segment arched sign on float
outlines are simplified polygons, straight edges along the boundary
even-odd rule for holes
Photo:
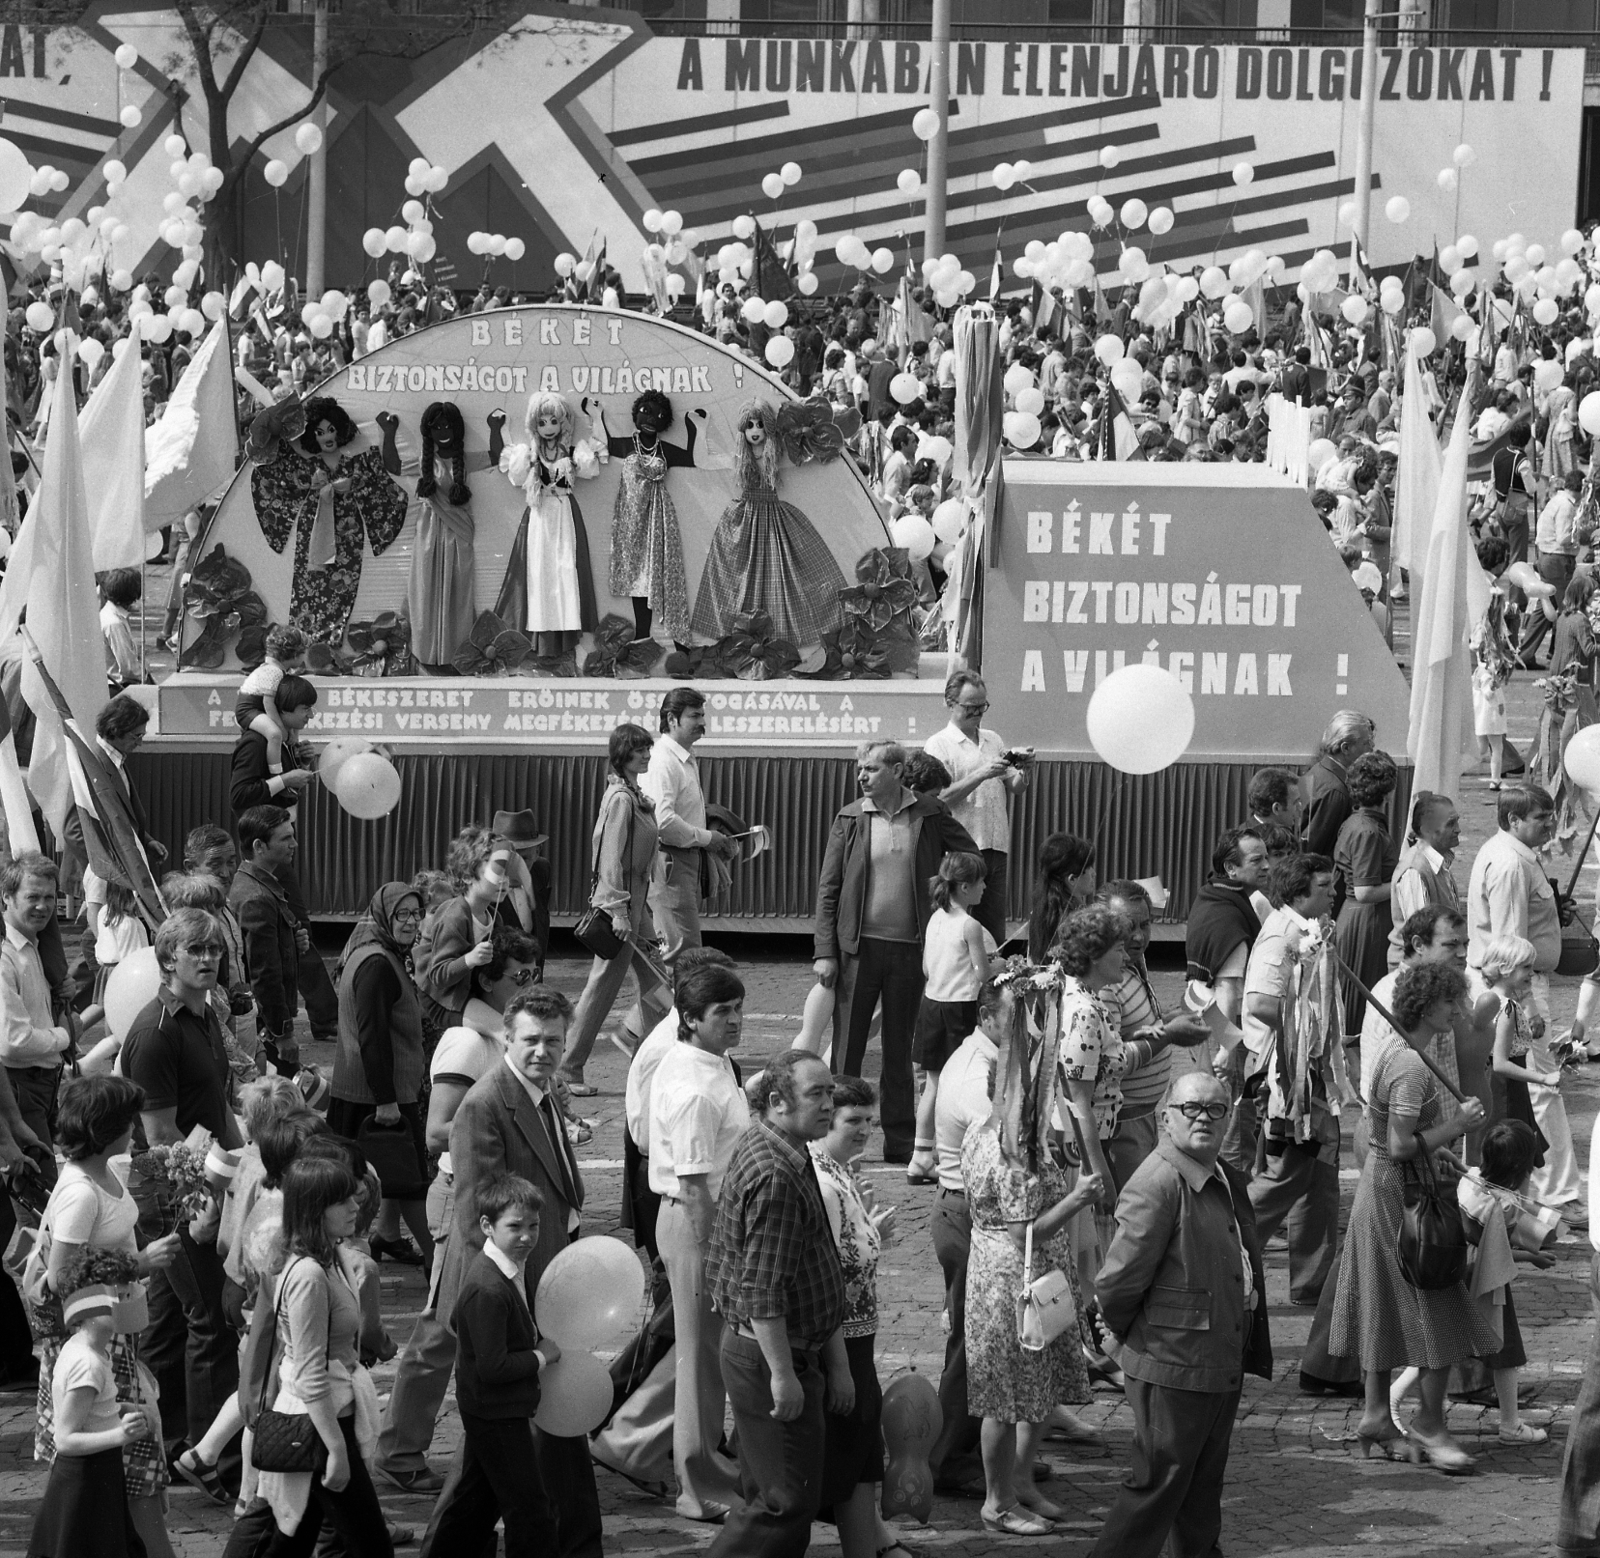
[[[387,688],[470,683],[489,722],[471,729],[487,739],[524,725],[498,717],[525,700],[491,696],[489,685],[558,684],[722,680],[741,690],[718,702],[724,710],[757,708],[739,676],[763,682],[764,710],[786,689],[794,729],[741,722],[740,735],[816,734],[854,740],[867,730],[826,728],[834,691],[849,681],[853,658],[840,665],[839,630],[856,631],[838,593],[855,585],[858,560],[891,542],[878,505],[824,408],[798,399],[774,374],[701,334],[653,316],[573,305],[533,305],[462,316],[402,337],[336,372],[304,400],[318,427],[303,430],[273,410],[256,431],[255,452],[226,492],[196,552],[179,676],[163,694],[164,734],[223,733],[216,690],[259,659],[266,626],[293,621],[313,640],[311,671],[318,678],[360,678],[357,702],[333,681],[318,706],[318,727],[342,706],[405,710]],[[559,458],[535,462],[526,420],[534,399],[559,426]],[[768,639],[726,647],[753,605],[775,620]],[[389,719],[363,727],[392,740],[435,731],[434,727]],[[582,596],[582,639],[551,609]],[[635,599],[649,600],[655,648],[640,644]],[[884,733],[914,735],[915,719],[883,715]],[[546,533],[565,522],[577,536],[564,552]],[[907,681],[864,683],[904,702]],[[319,429],[329,447],[326,463],[311,444]],[[772,645],[793,641],[797,658]]]

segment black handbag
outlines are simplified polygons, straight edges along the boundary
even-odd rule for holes
[[[378,1175],[384,1198],[407,1200],[419,1199],[427,1192],[429,1182],[425,1163],[419,1163],[414,1128],[404,1117],[391,1124],[379,1122],[375,1116],[368,1116],[357,1129],[356,1143]]]
[[[309,1414],[281,1412],[267,1405],[268,1391],[277,1379],[278,1369],[270,1365],[264,1370],[254,1418],[251,1462],[258,1471],[285,1473],[314,1473],[322,1470],[327,1454],[326,1447]],[[271,1352],[275,1350],[279,1317],[276,1303],[271,1312],[271,1327],[261,1326],[259,1336],[253,1325],[251,1341]],[[282,1285],[280,1281],[278,1298],[281,1304]]]
[[[1417,1132],[1419,1174],[1422,1182],[1413,1201],[1404,1207],[1397,1242],[1397,1263],[1405,1282],[1422,1291],[1444,1290],[1462,1282],[1467,1273],[1469,1248],[1458,1207],[1443,1195],[1425,1139]]]
[[[612,961],[626,949],[629,940],[616,934],[611,911],[597,908],[591,905],[574,927],[574,935],[591,954],[604,961]],[[630,794],[627,859],[631,871],[635,818],[634,803]],[[598,882],[599,845],[598,841],[595,848],[591,879],[591,901]]]

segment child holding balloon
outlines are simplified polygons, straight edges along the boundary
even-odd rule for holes
[[[491,1541],[497,1520],[504,1520],[506,1558],[526,1558],[557,1551],[558,1535],[555,1511],[540,1478],[530,1423],[539,1405],[539,1372],[561,1357],[559,1345],[538,1335],[526,1298],[526,1263],[538,1240],[542,1195],[530,1181],[512,1174],[495,1174],[481,1186],[476,1199],[484,1245],[467,1267],[453,1316],[458,1342],[456,1386],[464,1439],[423,1543],[421,1555],[481,1552]]]

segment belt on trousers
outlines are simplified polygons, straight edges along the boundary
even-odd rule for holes
[[[965,1199],[966,1195],[964,1189],[956,1189],[940,1186],[938,1193],[941,1196],[956,1196]]]
[[[791,1351],[815,1358],[820,1356],[821,1350],[820,1346],[808,1345],[792,1337],[787,1337]],[[727,1328],[739,1337],[759,1344],[759,1340],[751,1328],[741,1322],[727,1321]]]

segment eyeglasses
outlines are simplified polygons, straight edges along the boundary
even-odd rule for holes
[[[216,942],[204,942],[184,945],[181,950],[189,956],[196,959],[211,958],[219,958],[224,955],[226,949],[223,944]]]
[[[423,917],[422,911],[418,909],[400,909],[393,914],[392,918],[395,923],[419,923]]]
[[[524,987],[533,982],[536,972],[533,968],[524,967],[509,976],[513,984],[518,987]]]
[[[1177,1110],[1190,1122],[1197,1122],[1203,1118],[1214,1122],[1219,1121],[1227,1115],[1229,1107],[1225,1102],[1202,1103],[1193,1101],[1171,1104],[1167,1107]]]
[[[959,701],[954,701],[946,705],[953,709],[964,713],[979,714],[987,712],[991,706],[989,702],[975,703],[963,703]]]

